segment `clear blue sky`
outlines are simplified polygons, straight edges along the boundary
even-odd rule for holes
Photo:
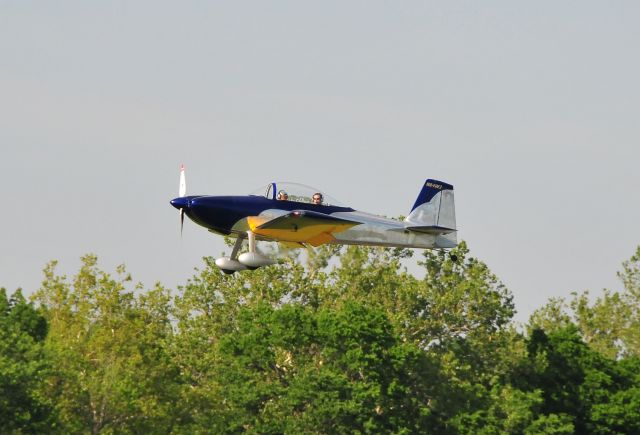
[[[124,261],[135,278],[150,286],[157,280],[172,288],[187,281],[203,255],[218,255],[224,248],[222,241],[189,222],[180,240],[177,212],[167,202],[177,194],[179,163],[186,163],[190,194],[246,193],[276,178],[317,186],[357,209],[393,216],[407,213],[425,177],[439,178],[455,185],[459,234],[513,292],[521,321],[552,296],[567,296],[572,290],[620,288],[615,273],[640,243],[640,119],[640,2],[364,2],[193,2],[65,2],[0,1],[0,190],[3,202],[0,218],[0,286],[34,292],[41,280],[40,270],[49,259],[60,259],[60,272],[74,274],[82,254],[94,251],[107,271]]]

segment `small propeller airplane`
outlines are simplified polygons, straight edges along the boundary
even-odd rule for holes
[[[216,259],[215,264],[227,274],[274,264],[274,260],[256,250],[256,241],[275,241],[294,248],[332,244],[437,249],[445,249],[457,246],[456,226],[453,185],[431,179],[425,181],[409,214],[403,222],[359,211],[344,205],[319,190],[296,183],[274,182],[257,191],[246,196],[186,196],[185,166],[181,164],[179,196],[169,202],[180,211],[181,233],[184,223],[184,215],[213,233],[237,238],[230,256]],[[239,255],[244,239],[248,240],[248,251]]]

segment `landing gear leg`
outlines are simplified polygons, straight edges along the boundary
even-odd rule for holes
[[[256,241],[255,234],[251,231],[247,231],[248,244],[249,252],[250,255],[255,255],[256,251]],[[246,267],[250,270],[254,270],[258,268],[259,267],[253,266],[248,266]]]
[[[251,231],[247,231],[248,240],[249,252],[251,253],[255,253],[256,251],[256,243],[255,234]]]
[[[242,244],[244,240],[244,236],[238,235],[230,256],[231,260],[237,260],[238,254],[241,248]]]

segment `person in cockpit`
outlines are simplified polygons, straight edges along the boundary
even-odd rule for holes
[[[277,200],[288,200],[288,195],[286,191],[282,190],[278,191]]]
[[[314,193],[312,198],[313,204],[317,205],[321,205],[323,200],[323,196],[322,193],[318,192]]]

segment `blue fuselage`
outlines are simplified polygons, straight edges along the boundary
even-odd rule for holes
[[[284,201],[265,198],[261,196],[248,195],[250,196],[188,196],[176,198],[170,201],[175,208],[184,210],[185,214],[194,222],[210,230],[227,235],[232,233],[233,226],[241,220],[251,216],[257,216],[265,210],[274,209],[287,211],[300,210],[306,210],[329,214],[336,212],[353,212],[353,208],[324,205],[320,205],[290,201]]]

